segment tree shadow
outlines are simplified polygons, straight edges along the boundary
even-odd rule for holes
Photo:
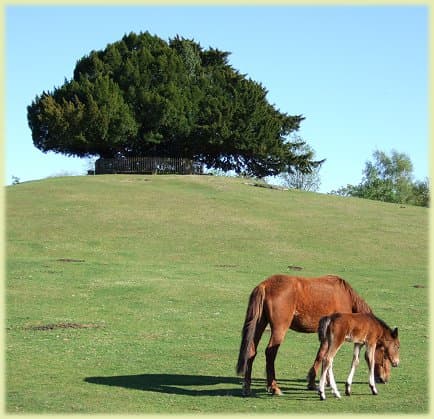
[[[137,375],[112,376],[102,377],[88,377],[83,380],[87,383],[110,386],[114,386],[137,390],[162,393],[195,396],[221,396],[242,397],[242,379],[237,377],[208,376],[200,375],[166,374],[141,374]],[[282,390],[286,395],[296,393],[300,396],[304,395],[307,398],[311,399],[314,392],[307,390],[306,380],[280,380]],[[252,379],[252,390],[251,397],[269,397],[266,388],[266,383],[265,379]]]

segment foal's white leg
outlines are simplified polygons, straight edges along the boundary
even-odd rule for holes
[[[359,364],[359,358],[360,350],[362,345],[358,343],[355,343],[354,346],[353,356],[351,368],[350,372],[347,379],[346,384],[345,395],[350,396],[351,394],[351,387],[354,375],[356,369]]]
[[[319,382],[318,392],[321,400],[325,400],[326,399],[325,392],[325,386],[327,374],[330,366],[330,360],[326,357],[325,357],[322,362],[322,371],[321,376]]]
[[[335,396],[336,398],[340,399],[341,397],[341,396],[337,388],[337,385],[334,377],[333,368],[333,360],[331,360],[330,366],[328,371],[329,375],[330,387],[331,385],[332,392]]]
[[[372,347],[367,347],[368,360],[369,370],[369,384],[371,391],[373,395],[377,395],[378,393],[375,383],[374,370],[374,362],[375,350],[376,346],[375,343]]]

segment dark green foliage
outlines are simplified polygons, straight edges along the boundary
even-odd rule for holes
[[[45,152],[50,151],[60,152],[68,155],[83,156],[98,154],[104,157],[112,156],[121,149],[126,138],[132,138],[136,135],[138,128],[129,107],[125,102],[118,86],[106,75],[98,75],[92,82],[85,78],[68,82],[51,94],[44,92],[28,110],[28,118],[35,146]]]
[[[388,202],[415,205],[429,207],[429,189],[428,180],[413,182],[412,178],[413,166],[409,157],[405,154],[393,150],[390,156],[384,152],[376,150],[373,154],[374,162],[367,161],[363,173],[363,178],[361,183],[357,185],[349,185],[331,193],[339,195],[358,197]]]
[[[412,186],[412,204],[419,206],[429,207],[429,203],[430,199],[429,194],[429,182],[427,177],[425,180],[421,181],[416,181]]]
[[[289,142],[288,135],[297,129],[304,118],[300,115],[290,116],[277,110],[266,99],[267,91],[261,84],[246,78],[228,64],[229,53],[211,48],[206,50],[194,41],[177,37],[167,42],[146,32],[139,35],[132,33],[101,51],[94,51],[77,62],[72,79],[53,91],[36,97],[28,109],[28,120],[35,146],[44,152],[53,151],[75,156],[99,155],[103,157],[128,156],[176,156],[193,158],[209,167],[262,177],[295,170],[309,172],[320,163],[313,160],[313,154],[301,154],[296,151],[301,144]]]

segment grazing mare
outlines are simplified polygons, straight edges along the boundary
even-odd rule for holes
[[[329,275],[316,278],[306,278],[283,275],[273,275],[254,288],[250,296],[242,333],[242,338],[236,372],[244,377],[243,390],[243,395],[250,395],[252,365],[256,355],[258,343],[268,323],[271,330],[271,337],[265,352],[266,360],[267,389],[274,394],[282,394],[276,382],[274,362],[279,348],[289,328],[297,332],[312,333],[317,332],[319,321],[322,317],[338,312],[352,312],[371,313],[372,311],[365,301],[356,293],[346,281],[336,276]],[[309,388],[315,389],[315,378],[328,345],[324,343],[320,348],[308,376]],[[379,363],[383,363],[382,353],[378,353]],[[382,377],[383,381],[387,381],[388,377]]]
[[[372,314],[360,313],[336,313],[332,315],[323,317],[320,321],[318,333],[321,342],[327,340],[328,344],[328,348],[322,362],[322,372],[319,384],[319,390],[320,400],[326,400],[325,389],[326,376],[328,375],[331,388],[333,393],[337,399],[341,397],[334,378],[333,369],[333,361],[335,356],[339,349],[345,341],[354,342],[354,349],[351,369],[346,382],[346,395],[351,395],[351,386],[356,367],[359,363],[359,354],[362,346],[366,344],[366,351],[369,369],[369,385],[373,395],[379,394],[375,386],[374,371],[374,356],[377,345],[383,346],[385,354],[395,368],[399,363],[399,351],[400,343],[398,337],[398,328],[392,330],[386,323]]]

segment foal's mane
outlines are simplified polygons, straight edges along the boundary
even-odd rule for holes
[[[392,332],[392,328],[386,324],[386,322],[381,319],[373,314],[374,313],[371,313],[373,318],[375,318],[376,321],[381,324],[382,327],[390,332]]]
[[[336,275],[336,279],[344,289],[350,296],[352,301],[352,311],[355,313],[372,313],[372,309],[370,307],[360,295],[343,279],[337,276]]]

